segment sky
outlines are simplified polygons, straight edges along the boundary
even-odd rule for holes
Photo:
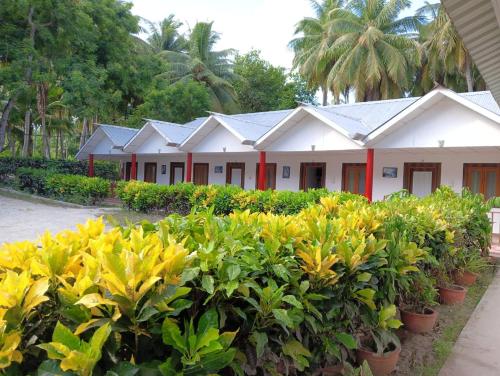
[[[132,13],[153,22],[159,22],[170,14],[174,14],[178,20],[184,23],[184,32],[194,25],[197,21],[214,21],[213,29],[222,35],[216,49],[236,48],[242,54],[254,49],[260,50],[263,58],[269,61],[274,65],[291,68],[293,53],[287,46],[289,41],[293,38],[295,25],[302,17],[315,16],[308,0],[130,0],[133,4]],[[406,11],[404,15],[408,15],[424,4],[424,0],[413,0],[412,8]]]

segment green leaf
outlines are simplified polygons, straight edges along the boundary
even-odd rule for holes
[[[162,325],[162,339],[164,343],[173,347],[181,353],[186,351],[186,347],[184,341],[179,328],[175,322],[171,319],[167,317],[164,321]]]
[[[299,309],[303,309],[303,308],[302,304],[298,301],[296,297],[292,295],[287,295],[283,297],[282,300]]]
[[[268,337],[266,333],[262,332],[253,332],[251,336],[250,335],[250,340],[255,344],[257,357],[261,357],[264,353],[265,347],[267,345],[268,341]]]
[[[98,329],[96,331],[93,335],[90,341],[90,346],[94,353],[101,353],[101,350],[109,336],[111,332],[111,328],[108,322]]]
[[[78,336],[74,334],[66,327],[58,321],[55,327],[52,338],[52,342],[57,342],[62,344],[69,348],[70,350],[74,350],[79,351],[81,348],[81,342]]]
[[[335,336],[340,343],[341,343],[347,348],[351,350],[357,349],[357,342],[355,338],[351,335],[347,333],[336,333]]]
[[[165,362],[161,364],[158,368],[160,371],[162,376],[174,376],[178,373],[177,372],[173,364],[172,358],[170,356]]]
[[[272,266],[273,270],[273,271],[276,275],[282,279],[287,282],[289,281],[289,272],[287,268],[284,265],[280,264],[276,264]]]
[[[200,318],[198,323],[197,334],[199,336],[203,335],[209,328],[214,328],[218,329],[219,325],[218,318],[218,314],[215,308],[211,308],[211,309],[205,312]]]
[[[37,370],[36,376],[74,376],[74,373],[62,371],[59,366],[59,361],[53,360],[46,360],[42,362]]]
[[[182,311],[191,307],[193,303],[191,300],[185,299],[179,299],[171,303],[170,307],[174,309],[173,311],[167,313],[168,316],[175,316],[179,315]]]
[[[363,289],[355,292],[354,296],[360,301],[364,303],[371,309],[376,310],[376,306],[373,300],[373,298],[375,294],[375,290],[367,288],[368,289]]]
[[[181,284],[184,284],[190,281],[191,281],[199,275],[200,269],[199,267],[196,267],[192,268],[185,268],[181,276]]]
[[[208,328],[205,332],[201,333],[202,334],[198,333],[195,349],[197,351],[201,349],[206,346],[210,346],[211,342],[217,341],[219,337],[219,333],[217,328]],[[216,349],[222,349],[222,347],[219,343],[219,348]]]
[[[139,367],[129,362],[123,361],[119,363],[112,369],[113,370],[107,372],[104,376],[134,376],[139,375],[140,369]]]
[[[357,281],[362,282],[367,282],[371,279],[372,275],[371,273],[365,272],[358,275],[357,280]]]
[[[202,280],[202,286],[205,291],[209,294],[213,294],[214,292],[214,279],[212,276],[208,275],[203,275]]]
[[[234,291],[238,288],[239,284],[240,283],[236,280],[233,280],[229,282],[224,286],[226,290],[227,296],[230,297]]]
[[[292,328],[294,325],[292,320],[288,315],[287,311],[284,309],[273,309],[272,311],[275,318],[282,326],[286,328],[287,327]]]
[[[232,264],[228,266],[227,271],[227,275],[230,281],[235,280],[239,275],[241,271],[241,270],[240,266],[237,264]]]

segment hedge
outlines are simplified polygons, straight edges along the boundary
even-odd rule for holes
[[[14,175],[17,169],[23,167],[46,170],[61,174],[66,174],[88,176],[88,161],[63,160],[36,158],[0,157],[0,180],[4,180],[8,175]],[[94,172],[95,176],[110,180],[120,180],[120,174],[118,164],[114,162],[100,161],[94,161]]]
[[[8,374],[108,375],[321,374],[326,367],[348,368],[355,363],[355,349],[362,345],[383,351],[398,342],[393,330],[402,324],[396,319],[396,305],[403,306],[418,290],[415,284],[443,284],[461,264],[462,255],[480,255],[478,244],[487,244],[491,233],[486,217],[487,208],[482,199],[467,192],[459,195],[443,187],[428,198],[420,199],[405,194],[395,195],[386,201],[370,204],[363,200],[344,199],[339,195],[321,198],[319,204],[311,204],[294,216],[238,211],[227,216],[217,216],[211,211],[170,216],[156,224],[143,222],[139,225],[105,231],[103,220],[90,221],[76,231],[44,236],[40,242],[21,242],[0,247],[0,287],[1,295],[0,346],[2,353],[0,368]]]
[[[229,185],[225,186],[219,185],[198,186],[188,183],[181,183],[173,185],[162,185],[137,181],[123,181],[118,184],[117,190],[118,196],[129,209],[144,212],[161,212],[169,214],[174,213],[187,214],[193,209],[198,211],[213,207],[214,213],[218,215],[225,215],[237,210],[244,210],[248,209],[252,212],[271,212],[277,214],[295,214],[313,203],[318,203],[321,197],[330,196],[339,196],[342,201],[349,200],[366,200],[361,196],[348,193],[333,193],[323,189],[313,189],[306,192],[244,190],[239,187]]]
[[[77,175],[60,174],[45,170],[21,167],[16,170],[16,185],[19,189],[42,196],[53,198],[64,201],[81,204],[94,205],[110,195],[111,181],[97,177],[90,178],[85,176]]]

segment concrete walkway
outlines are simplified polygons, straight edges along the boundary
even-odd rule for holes
[[[28,198],[14,194],[0,192],[0,243],[27,240],[36,240],[38,236],[47,231],[54,233],[67,229],[76,229],[76,224],[85,222],[90,218],[97,218],[98,216],[106,214],[106,209],[99,209],[79,207],[54,203],[52,202]]]
[[[440,371],[439,376],[496,376],[500,375],[500,354],[498,345],[500,342],[500,269],[498,269],[494,278],[460,335],[454,346],[452,353],[449,357]]]

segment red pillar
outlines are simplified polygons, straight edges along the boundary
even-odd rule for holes
[[[373,194],[373,181],[374,159],[374,149],[367,149],[366,171],[365,178],[366,179],[365,184],[365,194],[369,201],[371,202],[373,197],[372,192]]]
[[[258,189],[261,190],[265,190],[266,188],[266,152],[264,151],[260,151],[259,154],[259,168],[258,185]]]
[[[89,162],[88,169],[88,176],[90,177],[94,177],[94,156],[93,154],[89,154],[89,159],[88,164]]]
[[[188,182],[188,183],[192,181],[192,153],[188,152],[187,155],[187,159],[186,176],[185,181]]]
[[[131,157],[131,167],[130,180],[137,180],[137,161],[136,154],[132,154]]]

